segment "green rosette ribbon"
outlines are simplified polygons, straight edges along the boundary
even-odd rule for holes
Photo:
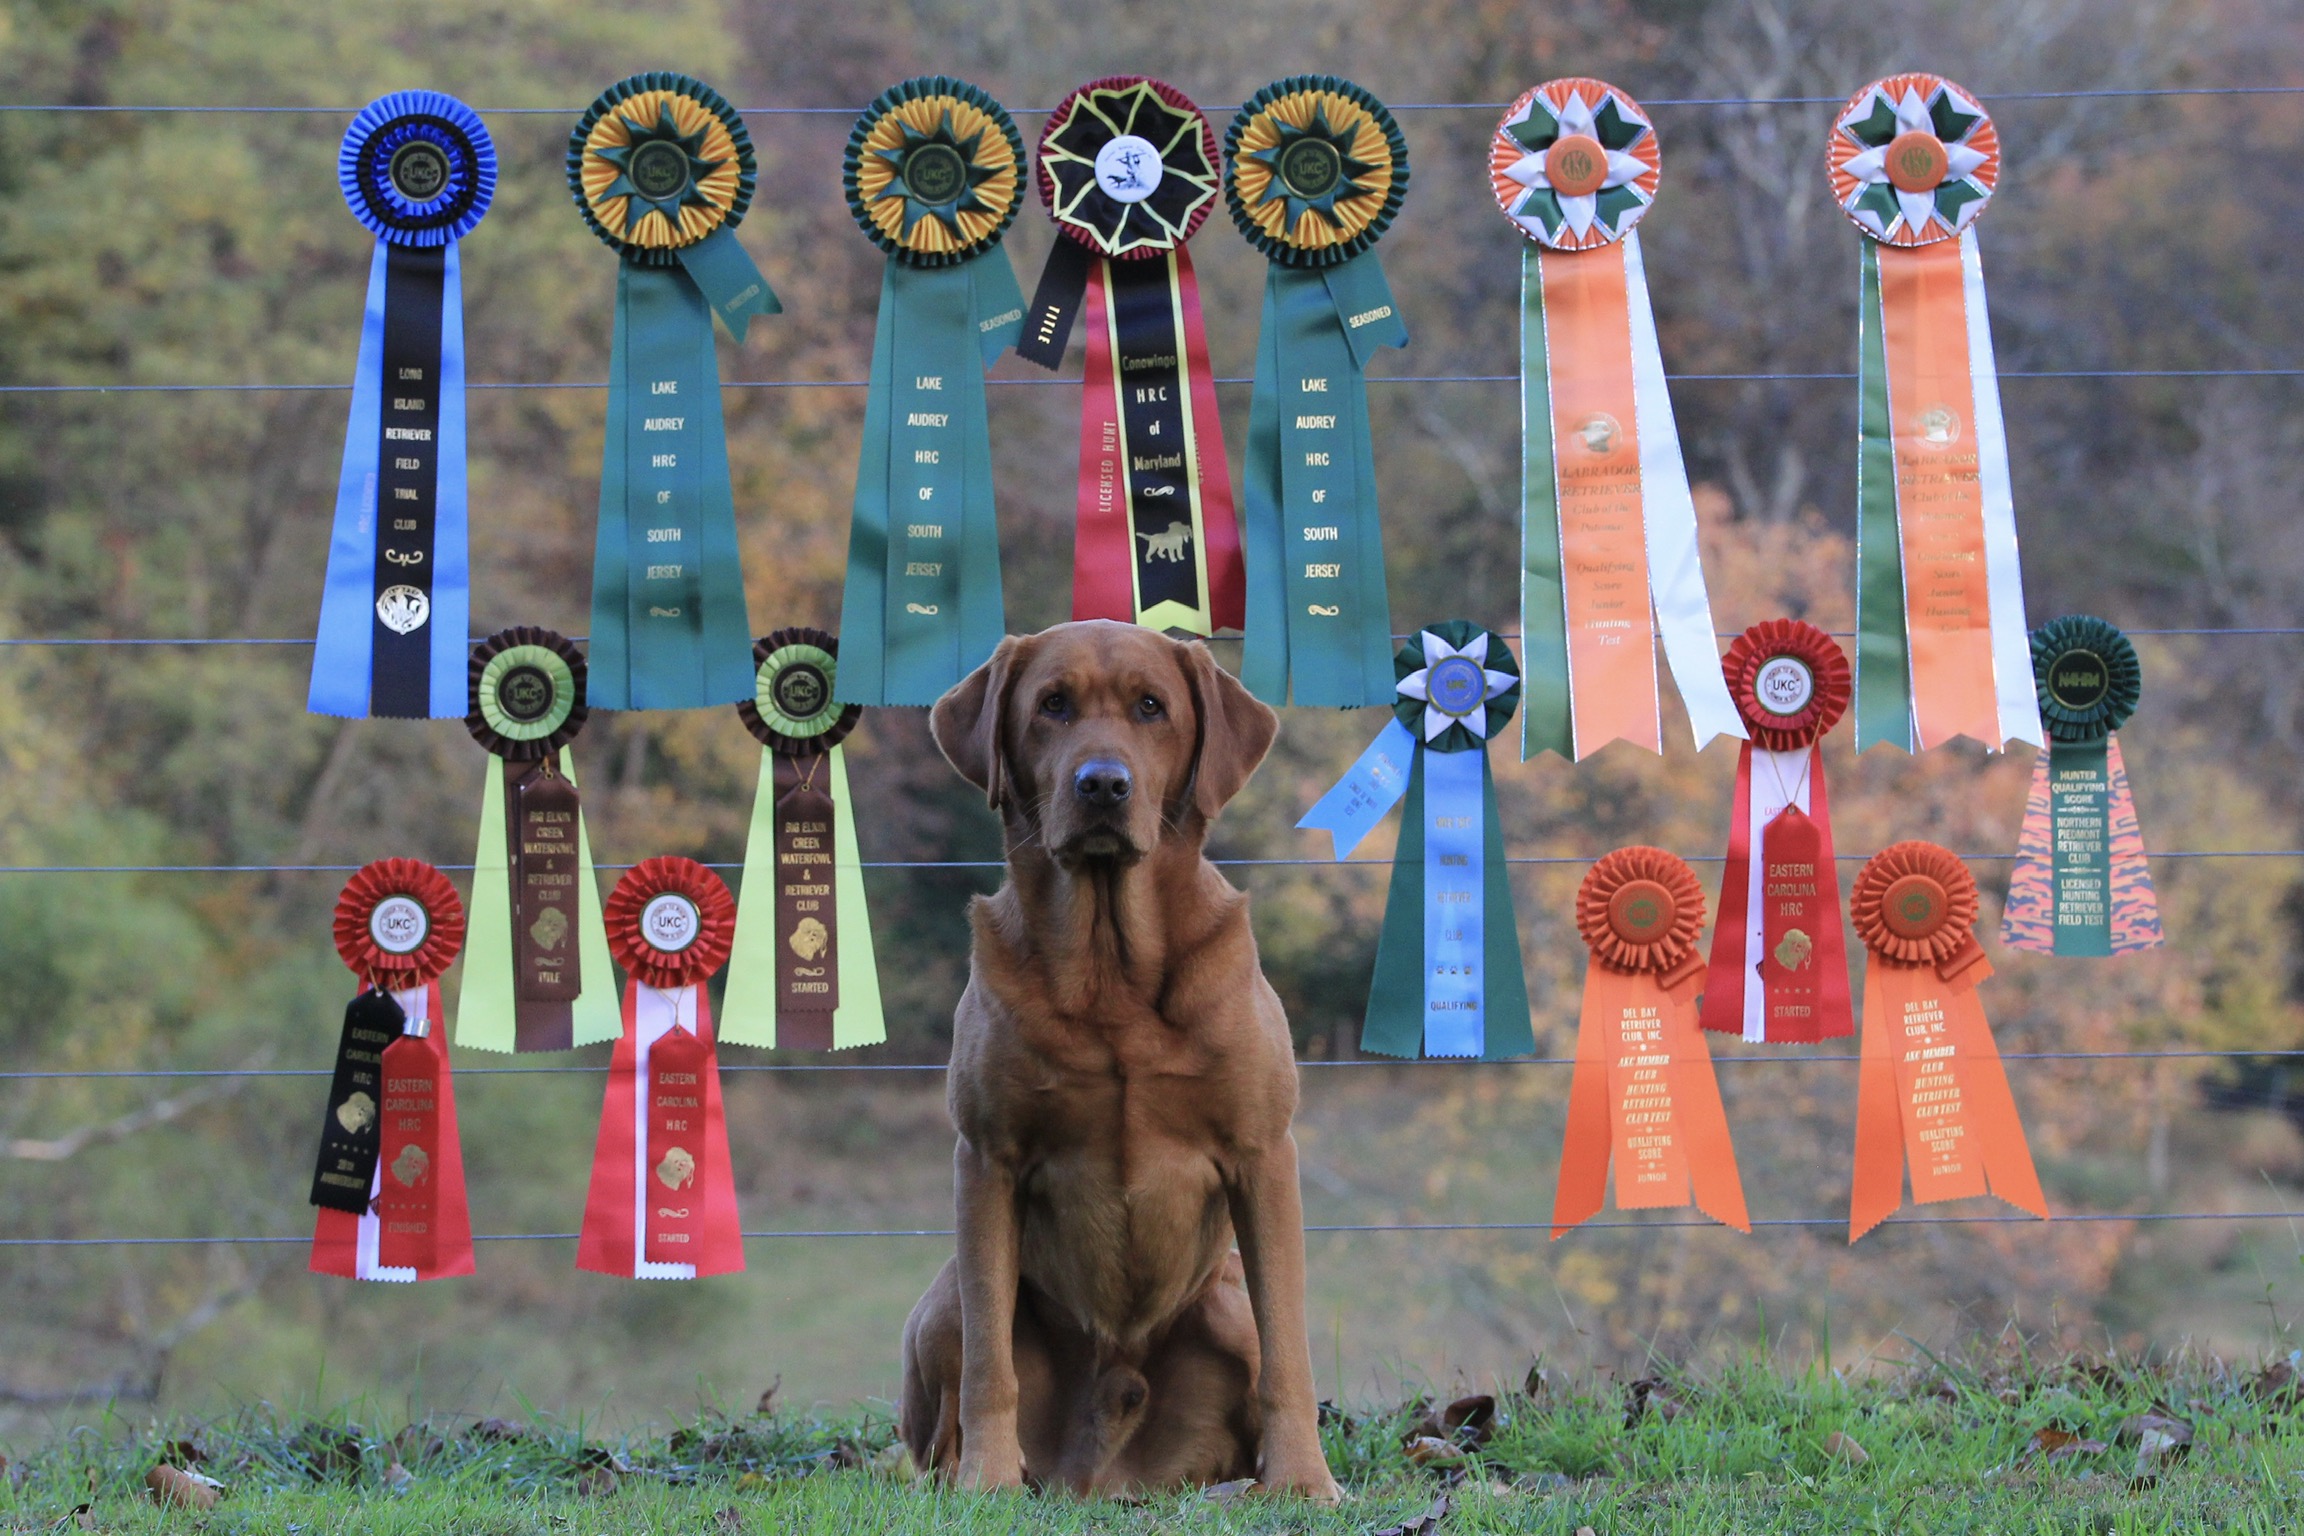
[[[469,666],[467,730],[495,759],[485,777],[475,860],[469,930],[457,1009],[457,1043],[468,1047],[505,1052],[565,1049],[619,1037],[622,1021],[594,869],[569,747],[588,719],[586,658],[567,639],[548,629],[523,626],[500,631],[473,648]]]
[[[607,709],[691,708],[733,702],[748,694],[750,630],[735,526],[713,333],[714,315],[742,342],[752,315],[780,313],[780,303],[733,234],[754,194],[755,156],[741,118],[717,93],[684,75],[653,73],[633,76],[606,90],[581,117],[570,136],[566,169],[571,192],[590,229],[620,255],[590,625],[593,705]]]
[[[1405,140],[1384,105],[1358,85],[1328,77],[1297,76],[1265,86],[1242,108],[1227,132],[1226,200],[1237,226],[1269,261],[1249,424],[1243,536],[1247,585],[1242,681],[1267,703],[1353,707],[1390,700],[1391,626],[1365,389],[1365,367],[1378,348],[1407,345],[1408,337],[1373,247],[1402,205],[1410,171]]]
[[[720,1038],[727,1043],[793,1049],[840,1049],[884,1042],[886,1030],[843,746],[862,714],[861,706],[838,702],[840,642],[822,631],[792,627],[755,641],[756,689],[737,711],[763,749],[761,773],[748,839]]]
[[[2133,713],[2141,698],[2141,666],[2133,645],[2118,628],[2099,618],[2077,614],[2051,620],[2030,633],[2029,645],[2046,748],[2037,761],[2003,914],[2002,940],[2009,947],[2062,956],[2101,957],[2159,947],[2164,941],[2134,802],[2115,733]]]
[[[1330,832],[1336,859],[1345,859],[1397,800],[1406,799],[1360,1046],[1364,1051],[1404,1057],[1506,1057],[1534,1050],[1525,979],[1487,744],[1508,724],[1522,698],[1522,673],[1501,637],[1468,621],[1453,620],[1425,627],[1393,657],[1393,718],[1362,756],[1297,825]]]
[[[846,155],[844,179],[850,207],[860,226],[889,256],[882,283],[854,502],[842,613],[847,650],[839,676],[845,702],[927,706],[988,656],[1006,632],[983,375],[1020,334],[1024,301],[1000,241],[1020,206],[1024,145],[1008,113],[986,93],[964,82],[939,76],[904,81],[877,98],[855,124]]]

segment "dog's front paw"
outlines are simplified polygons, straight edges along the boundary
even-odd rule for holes
[[[1334,1505],[1341,1501],[1341,1492],[1322,1457],[1314,1455],[1307,1464],[1291,1466],[1277,1457],[1258,1481],[1258,1492],[1299,1497],[1319,1503]]]
[[[954,1481],[962,1490],[989,1491],[1021,1487],[1023,1482],[1023,1469],[1020,1449],[1012,1443],[1005,1447],[994,1447],[981,1450],[972,1447],[965,1449]]]

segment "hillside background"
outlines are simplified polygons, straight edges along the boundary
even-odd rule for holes
[[[1392,103],[1497,103],[1558,74],[1601,75],[1651,104],[1666,157],[1663,196],[1644,226],[1667,366],[1677,374],[1846,375],[1853,367],[1858,236],[1828,203],[1820,162],[1830,104],[1662,105],[1696,98],[1830,98],[1895,68],[1935,68],[1979,92],[2000,123],[2008,166],[1982,235],[2001,365],[2006,395],[2031,616],[2093,611],[2130,628],[2291,631],[2143,639],[2148,689],[2122,741],[2155,850],[2304,847],[2304,512],[2296,377],[2097,377],[2107,370],[2293,370],[2304,355],[2304,204],[2284,184],[2304,147],[2304,95],[2024,95],[2304,81],[2304,11],[2292,0],[2011,0],[2002,4],[1660,0],[866,4],[661,0],[639,9],[515,0],[315,7],[276,0],[14,0],[0,7],[0,100],[80,106],[264,104],[319,113],[0,112],[0,462],[0,638],[309,637],[314,625],[370,243],[337,195],[333,160],[350,110],[391,88],[433,86],[485,109],[503,165],[496,206],[464,247],[471,378],[471,410],[476,635],[519,621],[584,630],[615,260],[584,228],[563,187],[565,132],[599,88],[642,68],[692,72],[740,104],[834,110],[750,118],[761,188],[740,235],[786,306],[720,359],[754,628],[836,620],[864,378],[882,259],[842,203],[839,158],[856,107],[908,74],[961,74],[1024,114],[1107,72],[1159,74],[1216,114],[1281,73],[1345,74]],[[470,863],[483,758],[458,723],[337,722],[303,714],[306,647],[0,646],[0,1072],[326,1066],[348,986],[325,921],[342,872],[31,874],[56,865],[352,866],[388,854]],[[397,1410],[537,1407],[637,1421],[712,1397],[843,1401],[893,1392],[899,1326],[948,1240],[754,1240],[745,1276],[657,1287],[576,1274],[569,1242],[483,1244],[477,1278],[405,1289],[310,1278],[302,1246],[0,1248],[0,1435],[35,1436],[95,1412],[366,1395]],[[1314,1347],[1325,1395],[1522,1371],[1531,1355],[1601,1367],[1776,1343],[1850,1362],[2008,1323],[2084,1347],[2294,1348],[2304,1239],[2282,1222],[1891,1227],[1849,1249],[1841,1229],[1336,1234],[1312,1240]],[[0,1078],[0,1238],[307,1233],[316,1079]],[[2005,1051],[2284,1051],[2304,1049],[2304,860],[2157,859],[2170,947],[2147,958],[2061,964],[1999,952],[1986,1003]],[[2052,1200],[2061,1212],[2304,1210],[2304,1077],[2259,1055],[2017,1063],[2010,1070]],[[1310,1218],[1319,1224],[1539,1220],[1549,1212],[1567,1073],[1535,1066],[1309,1068],[1302,1130]],[[1721,628],[1783,614],[1852,627],[1854,385],[1845,377],[1676,383]],[[946,1227],[950,1137],[935,1071],[733,1074],[728,1111],[748,1228]],[[1371,390],[1397,629],[1454,615],[1516,630],[1518,403],[1508,383],[1375,386]],[[1519,241],[1488,200],[1485,109],[1401,111],[1415,169],[1405,213],[1380,250],[1415,340],[1378,375],[1514,374]],[[740,860],[759,753],[732,712],[596,716],[576,748],[597,857]],[[1735,745],[1694,753],[1675,711],[1662,760],[1618,745],[1578,769],[1494,753],[1514,853],[1586,857],[1633,840],[1715,855],[1725,841]],[[605,1051],[543,1063],[585,1070],[459,1077],[475,1230],[567,1232],[579,1218]],[[1309,1061],[1350,1060],[1384,892],[1376,866],[1246,868],[1263,955]],[[1844,1214],[1854,1066],[1723,1043],[1720,1077],[1756,1218]],[[1077,393],[1005,359],[991,406],[1011,628],[1066,617]],[[1979,855],[2013,849],[2031,754],[1851,757],[1845,728],[1826,749],[1842,847],[1924,836]],[[869,877],[892,1039],[843,1063],[938,1065],[966,965],[961,905],[994,871],[885,869]],[[919,711],[875,711],[850,745],[867,860],[996,859],[997,827],[936,756]],[[1275,755],[1216,831],[1222,856],[1315,859],[1327,840],[1291,828],[1379,719],[1290,711]],[[1515,872],[1540,1049],[1570,1048],[1583,959],[1568,918],[1578,863]],[[1195,240],[1217,373],[1250,373],[1263,264],[1219,217]],[[1052,236],[1029,208],[1006,243],[1028,288]],[[1237,476],[1248,392],[1221,390]],[[27,394],[25,386],[297,386]],[[1994,926],[2005,863],[1977,863]]]

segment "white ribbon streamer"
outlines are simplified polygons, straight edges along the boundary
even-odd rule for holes
[[[696,1279],[695,1264],[649,1261],[645,1257],[650,1172],[647,1149],[651,1085],[650,1054],[652,1045],[675,1028],[696,1032],[699,987],[685,986],[667,992],[635,981],[634,1165],[634,1279]]]
[[[2024,605],[2008,453],[1978,245],[1973,227],[1960,234],[1965,314],[1984,533],[1984,547],[1998,722],[2003,750],[2008,739],[2044,746]]]
[[[1673,678],[1687,710],[1698,750],[1717,737],[1748,738],[1725,683],[1700,557],[1695,511],[1664,374],[1637,229],[1622,241],[1627,273],[1636,430],[1639,450],[1647,554],[1652,602]]]

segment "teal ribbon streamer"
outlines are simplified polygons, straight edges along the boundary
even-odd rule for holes
[[[1433,754],[1419,747],[1412,765],[1360,1045],[1363,1052],[1415,1059],[1432,1041],[1427,984],[1427,892],[1424,872],[1429,814],[1468,814],[1468,808],[1427,807],[1427,764]],[[1480,755],[1479,795],[1482,824],[1481,895],[1481,1034],[1475,1053],[1489,1061],[1533,1053],[1534,1045],[1525,977],[1492,772],[1483,749]],[[1444,1034],[1438,1042],[1450,1054],[1474,1054]]]
[[[1573,717],[1565,615],[1565,591],[1549,386],[1549,358],[1538,247],[1526,246],[1523,251],[1521,319],[1522,525],[1521,611],[1523,644],[1522,759],[1547,750],[1574,761]]]
[[[890,261],[884,275],[854,502],[836,687],[840,703],[928,706],[992,653],[1006,629],[983,372],[1021,335],[1024,301],[1007,257],[996,248],[965,263],[931,269]]]
[[[2053,951],[2057,956],[2106,957],[2113,954],[2111,911],[2111,783],[2107,737],[2085,742],[2050,741],[2048,770],[2051,816],[2051,877],[2053,889]]]
[[[588,703],[595,709],[685,709],[728,704],[752,697],[756,683],[720,402],[711,307],[684,269],[648,267],[625,261],[619,273],[598,520],[588,661]]]
[[[1373,251],[1332,267],[1308,270],[1273,265],[1268,272],[1249,425],[1244,537],[1247,595],[1241,681],[1267,703],[1343,707],[1390,703],[1393,693],[1391,623],[1365,386],[1365,364],[1379,347],[1407,345],[1408,335]]]
[[[740,344],[747,339],[749,322],[752,316],[781,313],[782,305],[729,227],[721,226],[697,244],[679,249],[678,259],[718,317]]]
[[[1913,747],[1908,642],[1877,247],[1868,238],[1862,245],[1859,313],[1860,317],[1857,631],[1854,709],[1857,751],[1885,742],[1909,753]]]

